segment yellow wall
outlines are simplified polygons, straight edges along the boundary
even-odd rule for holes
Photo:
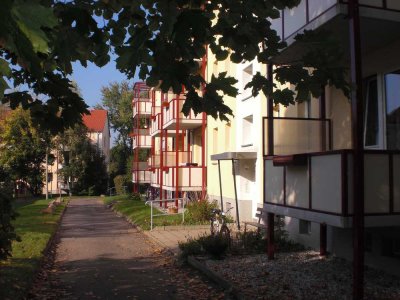
[[[216,120],[212,117],[208,116],[207,119],[206,141],[207,148],[206,152],[207,162],[207,192],[209,196],[213,196],[210,200],[216,199],[219,202],[220,189],[218,167],[217,161],[211,161],[211,154],[221,153],[229,151],[235,151],[236,139],[236,125],[235,120],[232,116],[228,118],[231,120],[229,127],[225,121]],[[213,73],[216,77],[218,73],[227,71],[229,75],[235,77],[235,66],[230,66],[227,61],[217,62],[213,55],[209,50],[208,57],[208,62],[206,78],[209,82]],[[234,198],[234,191],[232,175],[232,166],[231,161],[221,161],[221,175],[223,191],[223,197]],[[235,116],[235,98],[224,96],[224,103],[229,106]]]

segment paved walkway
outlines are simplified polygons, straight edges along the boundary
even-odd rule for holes
[[[179,248],[178,244],[187,240],[190,238],[196,238],[200,236],[210,232],[210,228],[209,225],[202,225],[198,226],[178,226],[156,227],[151,231],[143,232],[163,247],[174,253],[176,256],[179,252]]]
[[[74,199],[70,203],[64,216],[59,233],[60,241],[56,251],[55,268],[49,272],[49,282],[53,282],[55,277],[57,278],[57,287],[62,291],[57,298],[66,299],[198,299],[200,294],[200,299],[216,299],[221,297],[220,291],[217,290],[192,270],[179,268],[172,263],[171,256],[161,252],[161,248],[143,234],[103,205],[101,201],[94,199]],[[43,295],[39,293],[36,298],[43,299],[54,299],[54,296]]]

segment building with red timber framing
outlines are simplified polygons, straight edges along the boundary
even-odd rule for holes
[[[133,168],[133,175],[134,191],[140,191],[140,186],[147,185],[150,198],[159,200],[177,198],[188,196],[204,200],[206,193],[206,178],[207,174],[206,163],[206,147],[205,143],[206,117],[205,112],[195,115],[192,110],[186,117],[181,111],[186,98],[183,94],[177,95],[170,92],[164,93],[156,88],[149,88],[142,81],[134,84],[133,112],[134,122],[134,129],[132,133],[134,157]],[[202,64],[201,71],[205,72],[205,59]],[[178,206],[177,199],[174,206]]]

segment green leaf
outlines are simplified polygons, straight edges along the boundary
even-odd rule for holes
[[[37,1],[29,1],[16,0],[14,5],[12,9],[12,13],[14,16],[17,24],[19,28],[31,42],[35,52],[47,53],[51,52],[48,45],[49,40],[45,33],[43,29],[46,28],[51,28],[55,27],[59,23],[54,15],[52,8],[43,6]]]
[[[4,76],[8,77],[11,76],[11,70],[9,66],[8,62],[1,58],[0,59],[0,76]]]
[[[9,88],[9,87],[6,81],[2,78],[0,78],[0,103],[1,101],[4,97],[4,91]]]

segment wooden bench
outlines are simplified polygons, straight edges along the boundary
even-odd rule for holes
[[[259,234],[260,229],[267,229],[267,225],[266,224],[262,224],[261,221],[265,216],[264,211],[262,207],[258,207],[257,210],[256,217],[258,218],[258,222],[250,222],[245,221],[244,223],[245,227],[244,231],[246,234],[247,229],[247,225],[257,227],[257,231]]]

